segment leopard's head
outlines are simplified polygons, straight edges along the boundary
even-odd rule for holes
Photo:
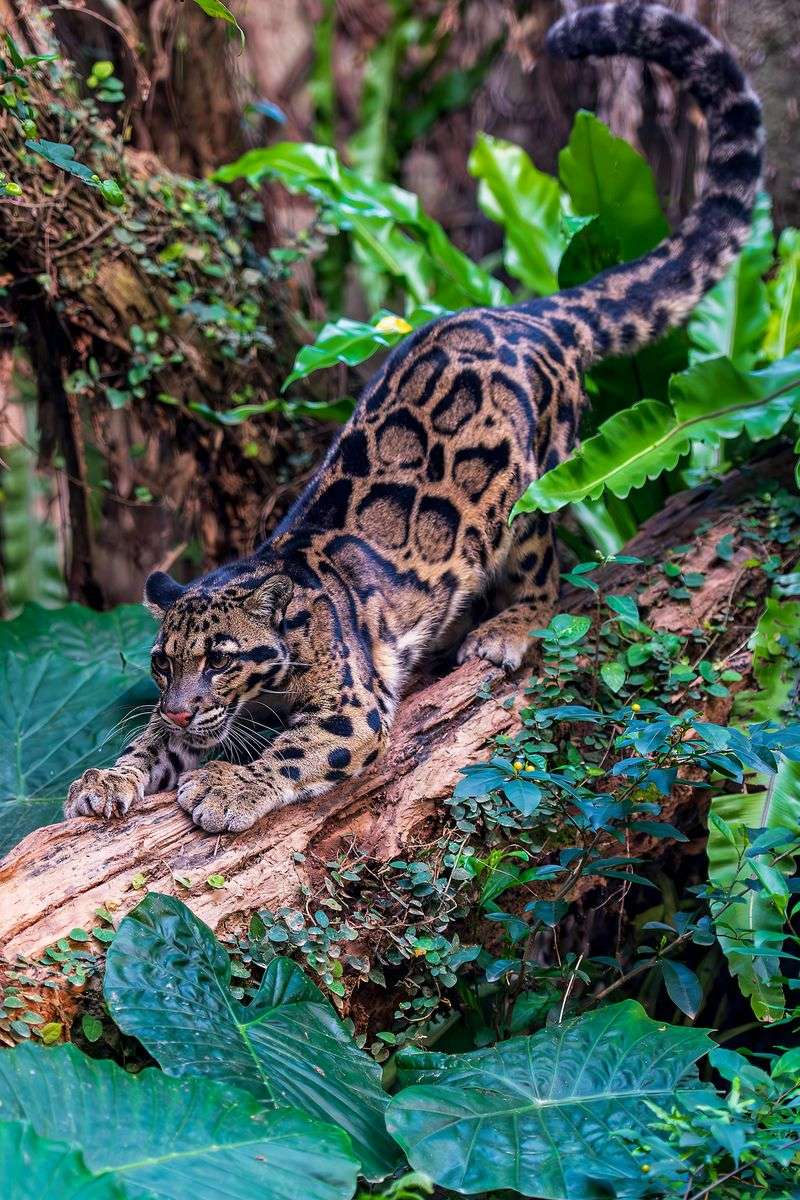
[[[182,585],[163,572],[154,572],[146,580],[144,604],[161,623],[151,656],[152,673],[161,693],[156,711],[166,726],[193,747],[216,745],[228,736],[238,711],[262,692],[280,691],[290,673],[291,655],[279,628],[293,590],[287,575],[275,573],[257,579],[237,580],[211,586],[200,584]]]

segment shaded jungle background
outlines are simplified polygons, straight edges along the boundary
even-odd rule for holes
[[[269,529],[304,484],[335,430],[339,398],[356,393],[360,374],[342,367],[318,373],[284,396],[279,389],[298,350],[325,317],[370,315],[369,282],[352,261],[342,235],[318,223],[312,205],[275,184],[261,186],[255,199],[198,182],[246,150],[286,139],[330,143],[363,179],[395,181],[417,194],[457,246],[502,274],[498,229],[481,212],[466,161],[479,131],[522,144],[538,167],[552,172],[578,107],[590,108],[649,158],[670,221],[685,211],[705,148],[700,117],[664,73],[627,62],[553,64],[540,52],[547,27],[575,0],[268,0],[234,0],[231,6],[246,37],[179,0],[96,0],[45,7],[22,0],[0,0],[0,23],[29,54],[56,51],[66,61],[47,101],[79,157],[90,152],[116,175],[123,160],[132,200],[123,216],[99,209],[69,174],[53,183],[32,171],[20,198],[0,205],[0,558],[3,570],[2,608],[7,615],[29,599],[57,603],[68,597],[100,608],[138,598],[145,573],[159,565],[186,577],[212,563],[246,550]],[[800,62],[798,0],[673,0],[673,7],[698,18],[734,45],[763,99],[769,140],[767,180],[777,230],[800,219],[800,117],[794,81]],[[4,125],[0,115],[0,168],[20,177],[14,141]],[[98,61],[114,65],[110,84],[92,76]],[[66,80],[76,101],[68,105],[58,90]],[[174,322],[176,293],[184,302]]]

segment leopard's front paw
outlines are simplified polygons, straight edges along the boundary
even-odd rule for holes
[[[499,621],[495,623],[489,620],[470,633],[463,642],[458,653],[458,662],[462,663],[472,658],[481,658],[506,671],[512,671],[519,667],[530,650],[530,643],[526,632],[505,628]]]
[[[127,813],[132,806],[144,797],[144,783],[135,774],[113,768],[101,769],[90,768],[70,786],[64,808],[64,814],[67,819],[79,816],[98,815],[106,818]]]
[[[252,826],[267,809],[259,785],[247,770],[225,762],[212,762],[201,768],[188,772],[181,776],[178,786],[177,798],[180,806],[190,813],[195,823],[210,833],[239,832]]]

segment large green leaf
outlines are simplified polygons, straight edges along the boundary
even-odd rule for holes
[[[549,294],[558,288],[557,272],[566,241],[562,228],[560,192],[557,180],[536,168],[525,151],[512,143],[480,133],[469,158],[469,172],[479,180],[478,201],[484,213],[505,230],[504,263],[509,272],[535,293]]]
[[[127,672],[102,661],[92,665],[78,665],[74,660],[52,651],[31,659],[13,651],[0,657],[0,743],[5,751],[0,758],[0,857],[32,830],[61,819],[63,803],[69,784],[89,766],[111,763],[134,730],[145,723],[128,719],[133,708],[152,700],[152,683],[143,680],[134,688]]]
[[[256,996],[245,1008],[230,993],[230,959],[210,930],[177,899],[150,893],[121,924],[108,954],[104,998],[121,1029],[137,1037],[169,1075],[204,1075],[247,1089],[270,1107],[294,1106],[315,1118],[342,1126],[350,1135],[367,1178],[383,1177],[398,1163],[398,1150],[385,1131],[384,1115],[388,1099],[382,1088],[379,1065],[355,1046],[352,1037],[319,991],[290,959],[276,958],[269,964]]]
[[[778,269],[774,278],[767,285],[770,310],[764,348],[765,355],[772,360],[781,358],[800,346],[800,229],[788,228],[782,232],[778,244]]]
[[[775,776],[763,780],[761,790],[716,795],[711,803],[707,849],[710,881],[741,899],[730,906],[716,905],[717,934],[731,971],[756,1014],[762,1020],[779,1020],[784,1008],[784,992],[779,980],[781,935],[785,927],[788,880],[797,867],[794,855],[784,855],[779,866],[744,856],[749,846],[748,829],[787,830],[800,837],[800,764],[783,759]],[[793,709],[800,669],[792,649],[800,642],[800,602],[768,598],[752,639],[754,676],[759,690],[739,693],[732,716],[738,723],[784,719]],[[768,951],[763,956],[753,955],[753,949]],[[767,870],[759,869],[759,863],[767,863]]]
[[[758,372],[740,372],[726,358],[701,362],[670,380],[671,406],[648,399],[615,414],[565,462],[532,483],[512,510],[512,516],[534,509],[552,512],[571,502],[600,496],[606,488],[623,499],[634,488],[672,468],[695,440],[714,446],[745,431],[754,442],[777,435],[800,405],[800,350]]]
[[[574,213],[581,216],[597,216],[596,232],[605,244],[618,243],[620,260],[626,261],[640,256],[668,234],[669,230],[659,200],[652,171],[646,162],[625,140],[615,137],[606,126],[591,113],[581,110],[576,116],[568,144],[559,155],[559,177],[570,198]]]
[[[0,1125],[0,1183],[4,1200],[125,1200],[126,1194],[117,1181],[109,1176],[95,1176],[88,1168],[79,1152],[61,1143],[39,1137],[29,1123],[18,1121],[2,1121]]]
[[[771,267],[774,243],[769,196],[761,194],[754,209],[751,232],[748,241],[724,277],[697,305],[688,326],[689,336],[693,346],[689,356],[692,362],[724,356],[742,370],[750,370],[758,359],[769,316],[767,289],[762,277]]]
[[[451,244],[442,227],[425,212],[417,196],[390,183],[362,180],[352,171],[342,167],[333,149],[309,143],[283,143],[264,149],[249,150],[237,161],[220,168],[213,177],[224,183],[246,178],[256,183],[268,175],[279,178],[290,190],[304,192],[322,205],[326,218],[339,228],[350,232],[363,253],[362,261],[367,261],[402,284],[415,304],[420,305],[432,301],[449,310],[471,305],[496,305],[510,302],[510,294],[507,288]]]
[[[133,681],[137,674],[149,674],[149,657],[156,630],[156,622],[141,605],[122,605],[107,612],[98,612],[73,602],[58,609],[48,609],[32,602],[13,620],[0,623],[0,656],[11,650],[34,658],[45,652],[54,651],[80,665],[96,665],[102,663],[123,671]]]
[[[698,1087],[694,1062],[714,1045],[703,1031],[653,1022],[637,1002],[628,1000],[532,1035],[503,1042],[489,1049],[454,1056],[402,1050],[398,1056],[401,1078],[412,1083],[391,1100],[387,1126],[403,1147],[415,1169],[427,1172],[443,1187],[466,1193],[508,1189],[549,1200],[604,1194],[623,1194],[632,1181],[641,1178],[641,1164],[618,1134],[633,1130],[653,1145],[651,1101],[669,1108],[679,1091]],[[653,1153],[670,1153],[660,1145]],[[606,1191],[589,1190],[599,1184]]]
[[[48,1049],[28,1044],[0,1055],[0,1120],[27,1120],[40,1137],[62,1141],[80,1149],[91,1172],[106,1173],[120,1185],[120,1194],[135,1200],[215,1200],[222,1195],[228,1200],[297,1200],[351,1200],[359,1167],[347,1136],[335,1127],[317,1122],[294,1110],[266,1111],[252,1095],[205,1079],[176,1080],[153,1068],[133,1076],[109,1060],[92,1060],[70,1045]]]
[[[394,346],[413,330],[427,323],[446,311],[432,305],[426,305],[415,309],[406,317],[400,318],[385,310],[379,311],[369,324],[344,317],[324,325],[313,343],[302,348],[296,356],[292,371],[283,384],[282,389],[320,369],[339,363],[350,366],[357,365],[381,350]]]
[[[146,668],[155,625],[152,619],[140,606],[128,606],[101,614],[72,603],[56,611],[29,604],[14,621],[0,623],[0,741],[5,749],[0,759],[0,856],[34,829],[60,819],[68,785],[89,766],[111,763],[134,731],[146,722],[146,708],[156,694]]]

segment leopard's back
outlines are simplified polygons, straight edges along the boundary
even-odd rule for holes
[[[362,395],[354,414],[313,483],[277,531],[271,545],[297,553],[304,544],[315,558],[333,562],[348,589],[366,600],[374,595],[401,635],[422,626],[438,627],[455,617],[466,602],[501,576],[516,537],[507,520],[510,507],[531,479],[563,458],[574,441],[581,396],[577,347],[563,344],[540,317],[510,308],[505,310],[477,309],[442,318],[413,335],[392,353]]]

